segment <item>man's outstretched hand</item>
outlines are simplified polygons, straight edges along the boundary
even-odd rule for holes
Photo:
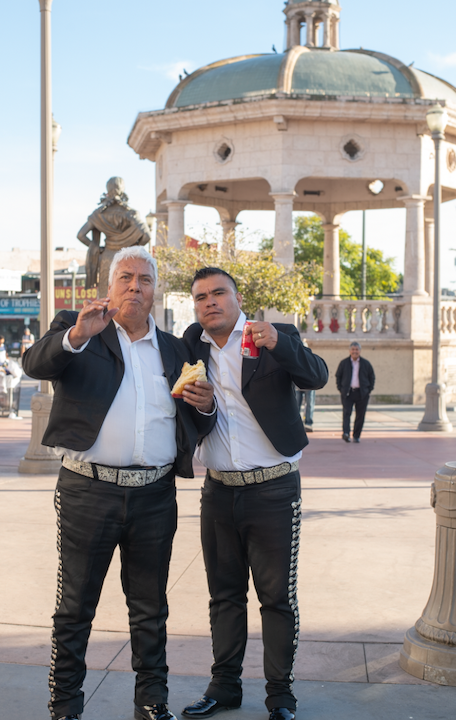
[[[103,331],[117,312],[119,308],[114,308],[107,310],[110,298],[105,298],[93,301],[85,300],[83,304],[83,308],[79,313],[75,326],[71,330],[68,337],[71,345],[74,349],[78,349],[92,337]]]

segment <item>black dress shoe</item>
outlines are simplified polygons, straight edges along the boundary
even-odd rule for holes
[[[348,443],[351,442],[349,434],[345,433],[343,433],[342,438],[344,441]]]
[[[269,720],[295,720],[295,711],[282,707],[277,707],[279,708],[274,708],[270,711]]]
[[[360,438],[358,437],[354,437],[353,440],[354,443],[360,443]]]
[[[214,699],[204,694],[199,700],[187,706],[180,713],[186,717],[195,718],[208,718],[220,711],[235,709],[240,707],[240,705],[230,706],[223,705]]]
[[[169,711],[167,704],[163,703],[147,706],[137,706],[135,703],[135,712],[134,714],[135,720],[177,720],[174,714]]]

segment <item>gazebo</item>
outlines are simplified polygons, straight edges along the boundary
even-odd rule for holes
[[[456,89],[447,82],[382,53],[363,49],[340,50],[338,29],[341,9],[337,0],[289,0],[284,9],[287,32],[287,49],[281,53],[247,55],[214,62],[183,78],[171,94],[164,109],[138,114],[127,142],[140,157],[156,162],[156,218],[168,231],[161,241],[178,247],[184,235],[184,208],[189,203],[213,207],[218,211],[225,236],[236,228],[238,214],[244,210],[275,210],[275,259],[287,266],[293,263],[292,211],[313,211],[323,219],[325,233],[323,298],[313,302],[307,322],[306,337],[334,370],[352,338],[364,341],[365,355],[373,360],[379,377],[374,397],[379,401],[422,402],[431,371],[433,264],[433,205],[434,147],[425,120],[426,110],[437,101],[446,106],[450,118],[442,151],[442,175],[443,203],[456,197]],[[340,298],[339,233],[341,218],[346,211],[406,207],[406,232],[403,295],[391,301],[346,301]],[[449,385],[456,385],[456,306],[448,302],[442,304],[442,355]],[[334,399],[336,392],[332,373],[326,399]]]

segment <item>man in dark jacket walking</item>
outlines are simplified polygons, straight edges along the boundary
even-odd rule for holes
[[[342,439],[346,442],[350,442],[350,420],[354,404],[356,412],[353,433],[353,442],[359,443],[370,394],[374,388],[375,376],[373,368],[370,362],[361,356],[361,345],[355,341],[350,344],[350,356],[341,361],[336,372],[336,380],[337,388],[341,394],[341,398],[343,409],[343,430]]]

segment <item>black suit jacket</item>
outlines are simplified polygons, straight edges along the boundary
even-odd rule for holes
[[[374,388],[375,382],[375,376],[373,368],[370,362],[364,358],[360,356],[359,380],[360,384],[360,392],[362,399],[370,394]],[[337,387],[342,396],[348,395],[350,391],[352,375],[352,367],[351,358],[349,357],[341,361],[336,372],[336,381]]]
[[[318,389],[323,387],[328,379],[328,370],[324,361],[303,345],[298,330],[291,324],[274,324],[278,332],[278,343],[272,352],[262,347],[258,359],[242,358],[242,394],[263,431],[278,452],[286,456],[292,456],[308,444],[307,438],[297,405],[294,389],[294,384],[303,389]],[[201,358],[208,367],[210,356],[210,344],[201,340],[202,326],[196,322],[186,330],[183,338],[192,353],[194,361]]]
[[[100,334],[93,337],[83,353],[73,354],[62,349],[62,339],[69,327],[75,325],[78,312],[61,311],[52,322],[50,329],[40,340],[27,350],[23,357],[23,367],[28,376],[42,380],[51,380],[54,387],[54,397],[48,425],[42,440],[44,445],[63,447],[78,451],[87,450],[94,444],[107,413],[120,386],[124,373],[124,363],[115,325],[112,320]],[[204,416],[180,399],[175,401],[177,406],[176,421],[177,445],[176,473],[184,477],[193,477],[192,458],[196,444],[211,430],[216,421],[216,416]],[[171,388],[179,376],[184,362],[190,360],[190,354],[182,341],[157,329],[157,337],[166,377]]]

